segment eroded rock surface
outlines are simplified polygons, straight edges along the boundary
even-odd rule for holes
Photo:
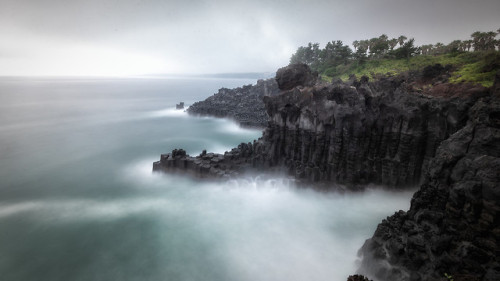
[[[468,124],[441,143],[434,158],[430,161],[425,181],[414,195],[411,204],[411,208],[407,212],[399,211],[379,224],[372,238],[366,241],[360,252],[363,258],[361,273],[382,280],[446,280],[445,273],[456,281],[465,280],[500,280],[500,109],[500,93],[497,86],[491,96],[479,100],[468,112]]]
[[[313,86],[317,82],[318,78],[318,73],[312,71],[306,64],[302,64],[292,64],[288,66],[278,69],[276,76],[276,81],[278,85],[281,90],[289,90],[295,87],[300,86]]]
[[[467,112],[478,98],[488,94],[487,89],[480,87],[468,87],[469,93],[463,96],[437,97],[412,91],[405,79],[396,77],[370,82],[364,77],[360,82],[324,84],[320,82],[308,87],[311,80],[299,79],[294,89],[283,91],[278,95],[263,97],[269,123],[260,139],[248,145],[251,153],[238,156],[242,159],[231,158],[234,163],[230,169],[239,170],[240,162],[251,163],[253,169],[270,171],[275,170],[284,171],[302,181],[317,182],[337,182],[351,185],[373,183],[399,187],[418,184],[422,180],[423,175],[439,144],[464,126],[467,121]],[[300,74],[287,74],[299,71],[296,65],[277,71],[276,81],[287,80],[289,76],[308,77],[312,74],[309,69]]]
[[[454,85],[440,82],[431,88],[422,89],[418,83],[402,77],[385,78],[370,83],[365,76],[359,81],[354,78],[348,83],[337,82],[310,85],[307,79],[289,89],[288,83],[280,84],[282,91],[281,95],[263,98],[270,121],[261,138],[251,143],[243,144],[224,155],[205,153],[192,158],[183,151],[175,150],[154,163],[154,170],[190,172],[198,176],[231,177],[248,170],[267,171],[286,171],[299,180],[328,183],[339,182],[353,186],[366,183],[376,183],[395,187],[422,184],[413,197],[410,210],[397,212],[379,225],[372,238],[368,239],[360,250],[362,257],[361,274],[377,280],[449,280],[448,276],[454,280],[500,280],[500,205],[500,76],[490,92],[483,87],[464,84]],[[285,79],[281,76],[287,71],[277,72],[276,80]],[[437,76],[442,76],[440,67]]]
[[[468,125],[442,143],[438,150],[437,155],[430,163],[428,171],[428,178],[412,199],[412,206],[408,212],[399,212],[381,223],[372,238],[366,242],[361,251],[365,257],[363,269],[374,274],[382,280],[427,280],[438,279],[448,273],[454,276],[473,273],[480,280],[500,280],[500,266],[498,262],[500,231],[499,217],[500,185],[500,130],[498,117],[500,105],[489,106],[485,100],[475,106],[472,111],[475,117]]]
[[[274,78],[266,80],[261,80],[257,81],[256,85],[249,85],[233,89],[222,88],[215,94],[203,101],[197,102],[190,106],[187,110],[188,113],[193,115],[208,116],[233,119],[241,125],[247,127],[255,127],[264,128],[267,124],[269,118],[266,112],[262,98],[265,96],[271,96],[279,94],[278,86]]]

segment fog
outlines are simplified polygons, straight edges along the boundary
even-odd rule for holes
[[[371,236],[382,219],[398,210],[408,210],[412,191],[393,193],[375,188],[356,193],[326,193],[295,187],[290,179],[277,176],[273,178],[244,177],[223,182],[193,180],[185,176],[152,173],[152,163],[174,148],[184,148],[190,155],[197,155],[203,150],[221,152],[228,151],[242,142],[248,142],[261,136],[261,131],[240,128],[231,120],[194,117],[172,109],[181,99],[189,105],[215,92],[222,86],[231,88],[253,82],[244,79],[114,79],[0,78],[0,85],[0,246],[0,274],[2,281],[61,280],[197,280],[210,281],[291,280],[344,280],[356,271],[357,252],[365,240]]]
[[[222,183],[197,183],[183,177],[151,174],[149,158],[130,165],[122,170],[121,180],[141,189],[140,196],[110,200],[86,199],[50,199],[8,204],[0,207],[0,219],[7,223],[20,219],[17,227],[25,230],[21,237],[33,236],[44,241],[43,245],[31,241],[22,248],[50,258],[37,261],[26,261],[27,270],[11,277],[23,278],[33,276],[38,270],[32,266],[51,266],[55,263],[66,264],[65,259],[79,261],[74,267],[63,267],[57,272],[50,268],[40,275],[46,278],[77,274],[79,280],[161,280],[173,278],[177,280],[263,280],[316,281],[343,280],[357,270],[357,252],[366,238],[372,235],[378,222],[396,210],[409,208],[410,191],[394,193],[374,189],[361,193],[324,193],[294,188],[290,181],[282,178],[267,180],[249,177]],[[17,259],[15,244],[2,246],[4,253],[10,254],[12,259]],[[66,241],[56,239],[63,230]],[[86,239],[73,242],[72,236]],[[68,252],[73,252],[78,256],[68,256]],[[106,248],[98,248],[103,242]],[[120,252],[126,253],[121,259]],[[175,183],[166,186],[165,182]]]
[[[442,42],[446,43],[456,39],[466,39],[476,30],[485,31],[496,30],[500,25],[500,2],[493,0],[468,1],[464,0],[410,1],[384,0],[370,1],[366,0],[344,1],[337,0],[255,1],[181,1],[137,0],[73,1],[49,0],[40,1],[22,0],[2,0],[0,11],[0,75],[66,75],[121,76],[147,74],[179,73],[268,72],[287,64],[292,53],[300,46],[312,42],[325,43],[332,40],[342,40],[346,43],[361,39],[367,39],[384,33],[391,37],[402,35],[416,38],[417,44]]]

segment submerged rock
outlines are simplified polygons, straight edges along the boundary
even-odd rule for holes
[[[176,104],[176,108],[177,110],[181,110],[184,109],[184,102],[180,102],[179,104]]]

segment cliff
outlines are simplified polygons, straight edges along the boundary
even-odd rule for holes
[[[360,273],[379,280],[446,280],[445,273],[455,280],[500,280],[500,217],[500,75],[491,89],[467,84],[448,84],[439,72],[435,78],[420,74],[385,78],[370,83],[365,76],[359,81],[324,83],[316,82],[316,75],[303,66],[291,65],[278,71],[276,79],[282,91],[280,95],[264,97],[265,108],[270,119],[262,137],[252,143],[243,144],[224,154],[203,153],[191,158],[181,149],[162,155],[160,161],[154,163],[153,169],[158,171],[191,173],[203,177],[232,177],[248,171],[285,171],[301,181],[320,182],[330,187],[332,182],[343,183],[352,188],[368,183],[375,183],[398,188],[408,185],[421,185],[413,197],[410,210],[397,212],[379,225],[372,238],[368,239],[359,252],[362,258]]]
[[[219,160],[203,172],[197,167],[188,170],[195,170],[195,174],[206,175],[237,175],[243,170],[250,168],[269,171],[284,171],[302,181],[329,183],[333,182],[354,185],[373,183],[397,187],[417,184],[422,180],[423,172],[434,155],[439,144],[465,125],[467,121],[467,111],[479,97],[487,95],[487,90],[481,87],[442,85],[440,91],[416,92],[407,82],[405,77],[388,78],[369,83],[366,78],[348,83],[318,83],[316,75],[303,65],[294,65],[278,70],[276,80],[282,91],[279,95],[269,96],[263,95],[264,102],[269,122],[261,138],[253,143],[243,144],[224,155],[216,155]],[[161,163],[155,163],[155,170],[165,170]],[[460,90],[465,92],[458,96],[452,94]],[[168,166],[172,168],[185,168],[180,166]],[[163,155],[164,160],[172,156]],[[241,153],[242,146],[246,152]],[[460,86],[464,89],[453,89]]]
[[[443,280],[445,274],[452,276],[453,280],[500,280],[500,118],[500,77],[491,96],[479,100],[468,112],[468,124],[439,145],[435,158],[430,161],[425,180],[413,197],[410,209],[406,212],[401,211],[381,222],[373,235],[360,250],[363,260],[360,271],[381,280]]]
[[[435,154],[437,146],[466,124],[465,113],[478,97],[484,94],[485,88],[470,88],[470,94],[462,97],[436,99],[430,96],[408,91],[405,79],[393,78],[370,83],[366,81],[352,84],[337,83],[327,85],[321,84],[311,87],[295,88],[276,97],[265,99],[266,107],[271,120],[257,150],[262,151],[256,157],[263,166],[283,166],[293,175],[300,179],[351,184],[360,184],[373,183],[399,187],[418,184],[430,160]]]
[[[271,96],[279,94],[278,86],[274,78],[265,80],[258,80],[255,86],[249,85],[233,89],[222,88],[215,94],[203,101],[197,102],[190,106],[186,111],[192,115],[208,116],[233,119],[241,125],[247,127],[256,127],[263,128],[267,125],[268,117],[262,99],[265,96]]]

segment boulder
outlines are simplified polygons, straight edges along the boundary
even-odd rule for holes
[[[316,82],[318,77],[318,73],[313,71],[305,64],[292,64],[285,67],[278,69],[275,80],[276,79],[278,86],[280,90],[290,90],[298,86],[313,86]]]

